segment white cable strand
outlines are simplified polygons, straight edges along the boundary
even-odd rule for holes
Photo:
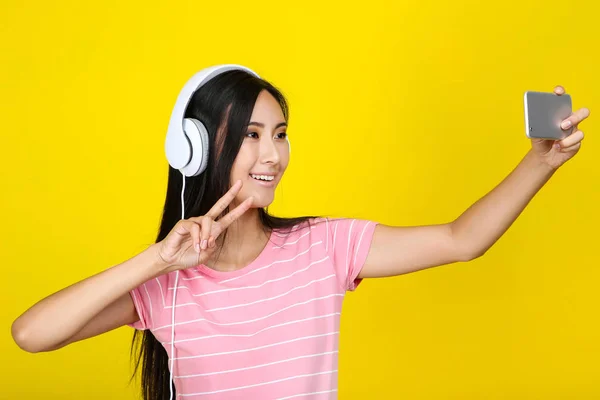
[[[173,294],[172,318],[171,341],[171,350],[170,354],[171,356],[170,379],[169,385],[170,391],[170,399],[173,400],[173,383],[174,361],[175,357],[174,350],[174,336],[175,316],[176,294],[179,274],[179,270],[176,271],[175,284]],[[185,176],[182,171],[182,179],[181,204],[181,218],[183,221],[185,214],[184,202],[185,182]]]

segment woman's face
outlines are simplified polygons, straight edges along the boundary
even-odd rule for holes
[[[243,185],[235,200],[238,204],[253,195],[253,208],[263,208],[271,204],[274,199],[275,189],[282,177],[289,163],[289,145],[286,132],[287,126],[282,110],[276,99],[268,91],[263,90],[258,97],[241,147],[232,167],[230,185],[234,184],[237,180],[241,180]]]

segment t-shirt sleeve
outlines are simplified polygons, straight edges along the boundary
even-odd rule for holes
[[[168,288],[167,283],[167,273],[146,282],[130,291],[129,293],[133,301],[139,320],[133,323],[128,325],[133,328],[141,330],[152,329],[155,327],[155,323],[159,318],[159,313],[163,311],[164,307],[164,300],[166,296],[164,292]]]
[[[378,222],[368,220],[347,218],[335,219],[327,218],[324,225],[327,233],[326,242],[326,247],[328,255],[332,259],[336,274],[341,286],[347,291],[354,291],[362,280],[357,278],[367,258],[371,245],[373,235]]]

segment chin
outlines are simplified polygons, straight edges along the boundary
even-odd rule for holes
[[[254,208],[264,208],[270,206],[273,202],[274,198],[267,199],[263,197],[265,196],[260,196],[254,195],[253,203],[251,207]]]

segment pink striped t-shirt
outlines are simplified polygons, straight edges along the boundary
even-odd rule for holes
[[[178,398],[237,399],[337,399],[339,329],[342,304],[345,292],[355,290],[360,281],[357,277],[366,259],[377,222],[347,218],[317,218],[286,232],[273,231],[266,246],[257,258],[244,268],[231,272],[216,271],[203,265],[180,271],[177,288],[175,312],[175,363],[173,376]],[[175,271],[149,281],[130,292],[141,320],[129,325],[137,329],[149,329],[162,344],[171,358],[171,319]]]

